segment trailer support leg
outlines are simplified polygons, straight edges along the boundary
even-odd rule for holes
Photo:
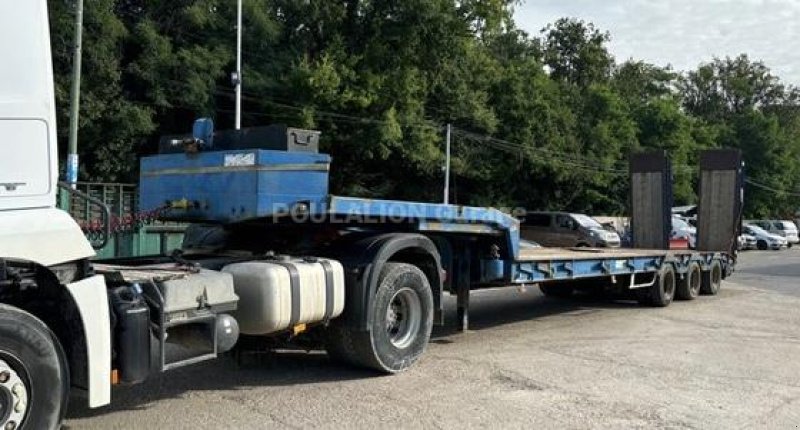
[[[470,287],[470,255],[468,248],[460,252],[457,260],[457,268],[455,280],[457,299],[457,331],[467,331],[469,324],[469,309]]]
[[[467,331],[469,327],[469,305],[470,291],[468,286],[465,288],[460,285],[457,292],[457,305],[458,331]]]

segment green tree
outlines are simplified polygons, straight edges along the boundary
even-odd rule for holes
[[[605,45],[610,39],[610,35],[597,29],[593,24],[580,20],[568,18],[563,18],[549,25],[543,30],[544,36],[543,44],[545,64],[551,69],[551,77],[584,87],[597,82],[605,82],[610,76],[614,60]]]
[[[587,22],[566,18],[558,20],[533,37],[516,27],[512,16],[517,0],[244,0],[243,126],[281,123],[323,130],[321,147],[336,159],[331,174],[331,192],[361,196],[438,201],[441,197],[444,124],[454,125],[453,198],[457,203],[574,210],[595,213],[623,213],[628,199],[626,158],[632,150],[667,149],[675,165],[677,203],[695,202],[697,152],[702,148],[734,147],[743,149],[750,179],[788,192],[800,185],[800,90],[783,85],[763,63],[751,61],[747,56],[714,60],[682,76],[668,68],[632,60],[617,65],[607,46],[611,36]],[[136,181],[137,157],[154,152],[159,135],[188,132],[195,117],[212,116],[220,129],[232,128],[235,92],[229,76],[235,67],[235,1],[221,0],[97,0],[86,5],[80,141],[83,180]],[[74,0],[50,0],[60,138],[66,142]],[[748,213],[765,214],[772,210],[788,212],[794,203],[789,195],[748,188]]]
[[[715,59],[711,63],[703,64],[695,71],[690,71],[680,83],[680,89],[686,109],[693,114],[712,121],[720,121],[732,115],[781,102],[785,99],[786,89],[764,64],[758,61],[752,62],[747,55],[743,54],[735,58]]]
[[[84,16],[83,61],[83,77],[81,91],[79,147],[81,160],[81,172],[79,177],[83,180],[128,181],[133,179],[131,166],[135,166],[138,148],[144,137],[156,130],[151,117],[152,110],[149,106],[137,104],[128,99],[124,86],[122,49],[129,30],[114,12],[114,0],[98,0],[87,5]],[[66,154],[72,61],[74,2],[50,1],[50,8],[57,108],[61,154]]]
[[[762,62],[752,61],[744,54],[735,58],[715,59],[710,63],[701,65],[698,70],[689,72],[679,85],[684,107],[687,111],[706,122],[717,131],[717,146],[739,148],[743,153],[748,177],[752,180],[777,190],[794,191],[800,184],[800,175],[798,159],[800,155],[800,133],[798,127],[798,111],[796,107],[796,90],[785,86]],[[793,213],[797,208],[797,203],[785,192],[771,192],[763,188],[751,186],[748,191],[745,208],[747,216],[775,216]]]

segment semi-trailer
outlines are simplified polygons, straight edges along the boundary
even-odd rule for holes
[[[136,384],[157,373],[215,358],[228,351],[271,342],[312,341],[326,349],[332,358],[385,373],[398,373],[413,365],[424,352],[434,325],[444,323],[443,296],[457,295],[458,327],[467,328],[470,290],[536,283],[547,296],[565,297],[580,289],[612,290],[652,306],[668,306],[674,298],[691,299],[701,293],[716,294],[723,279],[733,271],[736,255],[717,238],[736,233],[736,222],[720,222],[719,214],[734,211],[741,202],[741,163],[735,156],[720,164],[720,154],[709,154],[701,188],[699,251],[654,249],[536,248],[520,239],[518,219],[498,209],[444,204],[367,199],[330,195],[327,184],[331,158],[308,143],[319,135],[289,128],[272,129],[261,138],[225,140],[202,120],[191,137],[173,140],[158,154],[141,160],[140,200],[143,209],[164,219],[191,222],[181,251],[165,255],[99,261],[76,221],[55,206],[58,175],[54,95],[46,1],[0,2],[0,48],[5,63],[0,72],[0,428],[56,429],[64,417],[71,391],[82,391],[93,409],[110,403],[113,384]],[[668,171],[659,167],[645,173],[632,168],[631,181],[663,190]],[[641,231],[662,214],[635,217],[633,226]],[[703,216],[724,226],[704,229],[714,237],[703,239]],[[86,197],[66,186],[64,190],[77,199]]]

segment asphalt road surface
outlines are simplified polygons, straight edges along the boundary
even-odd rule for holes
[[[633,303],[585,299],[561,301],[544,298],[536,289],[509,289],[477,292],[472,298],[472,330],[462,334],[440,329],[421,361],[406,373],[388,377],[332,364],[323,353],[283,353],[246,359],[241,364],[229,358],[174,371],[135,387],[115,389],[113,405],[99,410],[88,410],[74,397],[66,426],[71,429],[156,428],[174,429],[237,428],[614,428],[797,428],[800,420],[800,250],[745,252],[741,257],[738,272],[724,284],[719,296],[678,303],[664,309],[643,308]],[[454,319],[453,300],[448,301],[450,319]]]

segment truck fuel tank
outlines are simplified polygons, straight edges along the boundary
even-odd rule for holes
[[[297,325],[327,321],[340,315],[344,309],[345,287],[343,267],[338,261],[320,258],[306,257],[307,258],[280,257],[270,260],[254,261],[231,264],[223,268],[223,272],[232,275],[236,293],[240,298],[237,310],[232,314],[239,324],[242,333],[250,335],[262,335],[274,333],[289,329]]]

